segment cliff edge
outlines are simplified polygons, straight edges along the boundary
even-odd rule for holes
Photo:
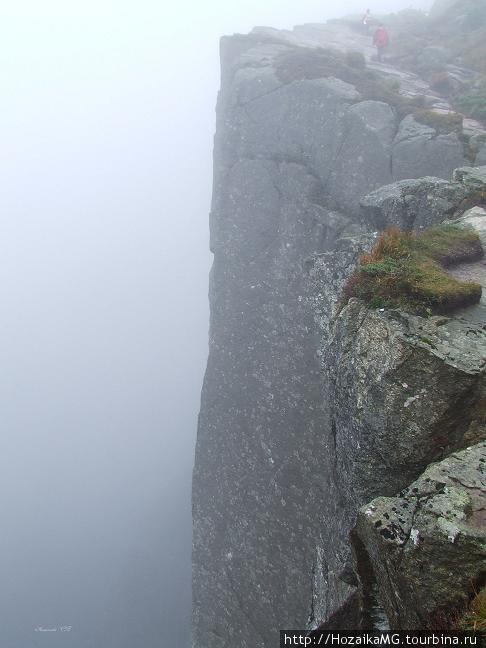
[[[460,216],[469,208],[481,204],[482,180],[472,189],[474,169],[450,179],[454,169],[469,164],[461,137],[421,123],[413,97],[424,94],[431,110],[445,101],[415,75],[361,61],[345,52],[358,38],[347,25],[297,27],[292,33],[260,28],[247,36],[222,38],[222,85],[218,100],[210,247],[215,256],[210,279],[211,310],[209,356],[202,394],[193,485],[193,645],[199,648],[262,648],[277,645],[280,628],[316,628],[342,610],[347,624],[362,623],[364,585],[349,540],[360,506],[378,495],[392,496],[416,479],[429,463],[480,439],[484,431],[484,322],[452,317],[445,322],[399,313],[377,312],[353,301],[337,314],[342,288],[362,253],[373,245],[377,231],[400,219],[400,225],[412,230]],[[400,77],[399,88],[389,80],[392,75]]]

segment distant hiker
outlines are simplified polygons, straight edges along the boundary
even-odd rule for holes
[[[371,16],[370,9],[367,9],[362,19],[362,25],[364,29],[365,33],[369,31],[370,23]]]
[[[373,40],[373,44],[377,49],[377,57],[379,62],[384,62],[384,54],[387,47],[389,43],[389,38],[388,33],[383,24],[380,24],[374,35]]]

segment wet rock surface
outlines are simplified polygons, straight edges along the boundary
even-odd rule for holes
[[[457,312],[457,316],[473,322],[486,322],[486,260],[483,256],[483,258],[473,263],[461,264],[450,269],[449,271],[452,276],[463,281],[472,281],[482,286],[482,294],[480,304],[463,309]],[[466,227],[469,227],[475,230],[480,238],[483,250],[486,250],[486,210],[481,207],[474,207],[465,213],[458,222]]]
[[[486,166],[480,167],[470,167],[458,168],[453,175],[453,180],[462,184],[467,189],[468,193],[474,195],[476,194],[479,199],[483,199],[486,192]]]
[[[438,135],[435,129],[417,122],[412,115],[408,115],[401,123],[393,144],[393,155],[392,162],[394,178],[399,180],[403,179],[420,177],[430,174],[430,169],[434,169],[434,174],[441,178],[449,178],[455,168],[462,166],[465,162],[464,147],[456,133]]]
[[[463,167],[454,170],[451,181],[427,176],[418,179],[404,180],[384,186],[364,197],[361,201],[361,220],[364,227],[382,229],[397,227],[404,230],[418,230],[435,225],[445,220],[454,220],[466,210],[469,203],[483,202],[486,198],[486,166],[473,168]]]
[[[424,318],[399,311],[371,311],[358,300],[352,300],[332,322],[322,361],[329,375],[331,414],[335,437],[335,460],[340,490],[350,503],[360,504],[378,493],[390,495],[403,488],[430,463],[485,437],[486,423],[484,415],[486,384],[486,336],[485,323],[474,323],[455,318],[435,317]]]
[[[437,317],[423,318],[398,311],[371,311],[357,300],[353,300],[331,319],[318,308],[320,301],[318,296],[315,304],[322,329],[321,361],[327,381],[325,388],[329,404],[330,431],[327,438],[333,462],[327,468],[330,477],[329,490],[334,507],[327,510],[325,527],[333,549],[328,554],[328,565],[338,578],[350,583],[351,546],[349,540],[358,507],[378,495],[393,495],[406,486],[431,463],[486,437],[486,322],[472,323],[461,319]],[[368,592],[361,600],[361,609],[367,613],[360,620],[364,629],[378,628],[374,621],[376,604]],[[355,619],[352,594],[340,605],[341,630],[351,629]],[[328,266],[322,256],[317,263],[316,278],[326,276]],[[344,262],[337,289],[349,271],[349,266]],[[354,572],[358,574],[363,565],[358,565]]]
[[[405,180],[382,187],[363,198],[361,202],[361,216],[365,225],[379,229],[394,227],[404,230],[419,230],[437,224],[449,216],[452,217],[465,198],[467,190],[459,183],[454,183],[437,178],[425,177],[414,180]]]
[[[362,251],[371,248],[378,229],[393,224],[419,228],[457,214],[472,181],[469,172],[452,182],[435,177],[389,186],[406,157],[397,149],[400,120],[392,106],[360,96],[355,87],[334,77],[281,81],[276,62],[295,47],[338,46],[345,49],[358,38],[347,27],[305,26],[290,32],[263,29],[222,40],[222,86],[218,101],[214,159],[214,190],[210,219],[213,260],[210,282],[210,327],[209,356],[202,396],[193,484],[193,645],[198,648],[266,648],[277,643],[279,628],[316,628],[326,619],[356,614],[357,581],[353,580],[349,538],[358,506],[374,495],[379,479],[365,471],[355,442],[362,443],[368,451],[386,449],[378,431],[374,440],[361,438],[358,423],[375,435],[374,424],[390,426],[375,408],[401,407],[389,417],[404,429],[406,420],[418,425],[413,413],[426,406],[419,390],[428,389],[429,406],[425,425],[429,459],[438,457],[433,438],[453,449],[475,435],[481,424],[472,395],[478,391],[483,333],[472,323],[445,323],[423,333],[416,322],[396,316],[370,315],[367,323],[377,327],[355,343],[347,334],[359,335],[351,318],[333,319],[341,290]],[[387,482],[387,491],[416,477],[425,466],[411,445],[425,429],[412,427],[403,443],[410,451],[410,465]],[[458,152],[442,142],[433,156],[420,158],[428,176],[445,175]],[[453,376],[470,410],[456,431],[447,417],[447,401],[457,401],[450,387]],[[424,375],[416,374],[405,399],[399,396],[399,353],[422,366]],[[402,93],[425,90],[420,78],[371,62],[380,73],[400,76]],[[376,378],[374,391],[359,385],[345,394],[353,372],[338,363],[340,353],[344,361],[356,361],[354,369],[370,383]],[[372,353],[373,335],[390,335],[380,341],[382,351],[392,355],[386,363]],[[348,427],[354,444],[349,458],[343,457]],[[355,489],[343,473],[349,461],[357,480]],[[438,422],[447,422],[453,439],[444,439]],[[373,465],[390,470],[391,461],[379,457]],[[391,392],[379,398],[379,375]],[[369,349],[369,369],[358,349]],[[345,312],[359,316],[356,303]],[[437,381],[442,374],[447,381],[443,390]],[[342,403],[343,413],[336,413],[335,403]],[[390,449],[398,459],[399,449],[392,444]],[[362,405],[371,406],[367,418]]]
[[[454,620],[454,609],[461,610],[482,580],[486,569],[486,442],[452,454],[444,460],[431,466],[414,482],[394,498],[379,497],[360,509],[355,532],[359,539],[358,554],[362,560],[364,551],[370,561],[380,597],[393,630],[435,629],[437,623],[446,624]],[[364,583],[364,588],[369,587],[371,583]]]

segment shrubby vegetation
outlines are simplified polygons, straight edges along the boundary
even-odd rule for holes
[[[344,290],[343,306],[350,297],[361,298],[373,308],[385,307],[389,308],[400,307],[420,314],[433,313],[445,313],[457,308],[477,303],[481,297],[481,286],[475,283],[459,281],[448,274],[444,268],[465,261],[477,260],[483,256],[483,251],[478,237],[475,232],[453,225],[441,225],[429,229],[417,235],[395,229],[390,229],[382,233],[371,253],[363,255],[356,271],[350,278]]]

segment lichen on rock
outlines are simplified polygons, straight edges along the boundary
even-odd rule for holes
[[[352,300],[330,324],[329,339],[323,352],[323,364],[328,375],[332,418],[335,434],[335,452],[340,488],[348,500],[360,504],[376,494],[392,495],[405,486],[429,464],[486,436],[486,422],[484,416],[486,381],[486,331],[481,324],[441,316],[426,318],[398,311],[370,311],[360,300]]]
[[[415,234],[394,229],[383,231],[371,252],[362,256],[356,269],[349,279],[343,291],[343,304],[351,297],[360,298],[371,307],[401,308],[416,313],[446,313],[480,302],[482,291],[481,285],[473,280],[463,280],[450,274],[447,268],[481,260],[485,255],[479,236],[473,229],[456,224],[442,224]]]
[[[376,580],[380,597],[393,630],[457,630],[458,611],[465,608],[470,597],[482,583],[486,569],[486,441],[459,452],[453,453],[441,462],[433,464],[414,482],[395,497],[379,497],[360,510],[354,534],[359,538],[358,553],[366,552]],[[363,587],[369,587],[371,583],[363,583]]]

